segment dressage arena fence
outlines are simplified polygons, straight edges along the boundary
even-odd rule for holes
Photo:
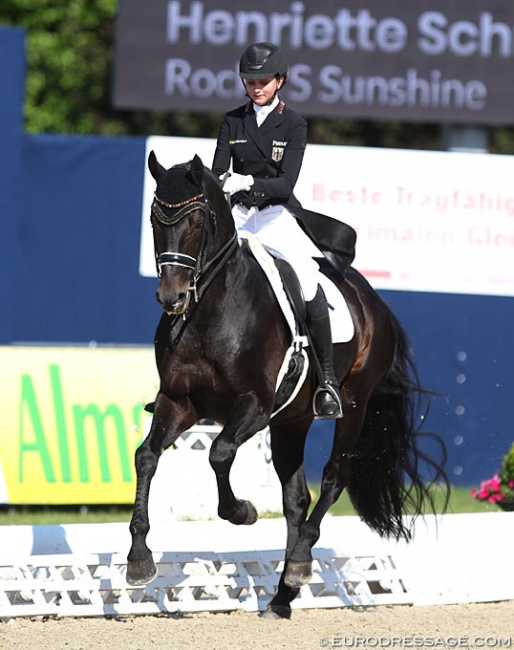
[[[282,567],[286,532],[285,519],[260,519],[253,527],[235,527],[223,521],[171,521],[152,526],[149,536],[150,548],[162,549],[154,554],[159,574],[149,586],[132,587],[125,581],[126,557],[130,544],[128,524],[82,524],[55,526],[1,526],[2,556],[0,563],[0,618],[4,620],[24,616],[103,616],[233,610],[262,611],[275,592]],[[508,600],[514,598],[514,569],[511,544],[514,537],[514,513],[499,512],[482,514],[430,516],[415,521],[414,540],[410,543],[382,540],[355,517],[327,517],[323,523],[321,537],[314,549],[313,577],[293,603],[293,608],[324,608],[402,604],[443,604]]]

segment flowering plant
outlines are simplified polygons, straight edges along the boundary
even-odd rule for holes
[[[478,490],[474,489],[471,490],[471,495],[478,500],[483,501],[487,501],[494,504],[506,500],[514,500],[514,442],[508,453],[504,456],[501,471],[489,479],[481,482]]]

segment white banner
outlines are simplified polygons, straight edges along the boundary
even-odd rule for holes
[[[514,157],[472,153],[436,152],[315,145],[307,146],[302,172],[294,192],[304,207],[346,221],[358,231],[357,254],[354,266],[365,275],[375,288],[393,290],[514,296]],[[215,140],[203,139],[152,137],[147,140],[147,153],[154,148],[160,162],[166,166],[190,160],[197,152],[207,167],[211,164],[215,146]],[[149,214],[155,183],[147,171],[144,189],[140,271],[143,276],[156,275]]]

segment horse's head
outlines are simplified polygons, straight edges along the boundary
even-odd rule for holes
[[[151,212],[157,268],[160,282],[156,298],[168,314],[183,314],[187,311],[192,293],[198,301],[197,284],[204,275],[209,273],[218,257],[222,257],[225,247],[235,242],[235,230],[229,207],[217,180],[196,155],[191,162],[173,166],[167,170],[160,164],[152,150],[148,160],[149,169],[157,185]],[[217,218],[224,215],[228,213],[228,218]]]

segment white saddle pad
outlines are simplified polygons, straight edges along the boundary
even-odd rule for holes
[[[238,232],[240,240],[246,240],[255,258],[265,273],[274,292],[290,328],[293,339],[297,336],[295,320],[293,312],[283,286],[281,277],[272,257],[264,248],[255,235],[245,231]],[[329,307],[333,343],[342,343],[350,341],[354,334],[354,324],[347,304],[342,294],[332,281],[321,273],[318,273],[318,282],[323,288]],[[304,345],[308,345],[305,340]]]

